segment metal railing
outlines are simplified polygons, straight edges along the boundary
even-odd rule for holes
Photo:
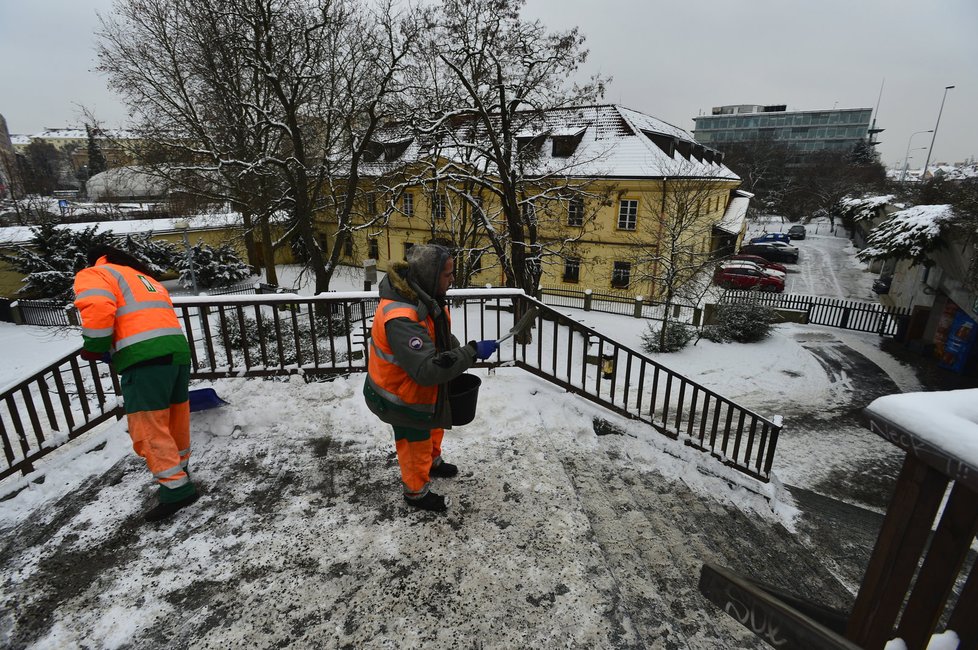
[[[644,319],[665,320],[666,304],[646,299],[640,300],[636,297],[623,293],[604,293],[594,292],[589,289],[580,290],[563,287],[542,286],[539,290],[540,299],[548,305],[570,307],[592,311],[631,316]],[[670,320],[700,326],[702,310],[698,307],[674,302],[669,306]]]
[[[478,366],[514,365],[621,415],[650,424],[656,431],[709,454],[725,464],[763,481],[768,481],[781,425],[725,398],[702,385],[513,289],[452,290],[453,331],[460,340],[499,338],[531,304],[539,308],[534,329],[526,340],[508,339],[493,357]],[[350,292],[337,295],[300,296],[291,294],[174,298],[174,305],[191,346],[193,379],[344,374],[366,371],[369,332],[378,299],[377,292]],[[0,395],[0,428],[6,460],[0,479],[18,471],[29,473],[37,459],[111,417],[122,417],[118,379],[110,366],[81,361],[76,351]]]
[[[909,317],[910,309],[898,307],[888,307],[875,303],[824,297],[793,294],[776,294],[746,291],[725,291],[720,303],[749,302],[770,306],[775,308],[805,311],[809,323],[857,331],[875,333],[884,336],[896,336],[903,322]]]

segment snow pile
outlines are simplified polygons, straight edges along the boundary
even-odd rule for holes
[[[892,202],[894,195],[883,195],[858,198],[848,197],[841,199],[839,203],[845,213],[852,216],[855,221],[869,220],[875,218],[879,209]]]
[[[860,258],[866,260],[880,258],[918,259],[938,245],[943,227],[953,216],[952,207],[946,204],[940,205],[919,205],[896,212],[872,230],[868,238],[867,247],[858,253]]]

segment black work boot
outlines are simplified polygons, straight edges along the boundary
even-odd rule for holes
[[[445,497],[428,491],[423,497],[417,498],[411,498],[404,494],[405,501],[411,506],[415,508],[435,512],[443,512],[447,510],[448,502]]]
[[[450,478],[457,476],[458,472],[458,466],[443,461],[436,465],[430,469],[429,474],[431,477]]]
[[[150,522],[160,521],[171,516],[179,510],[194,503],[200,496],[198,492],[194,493],[177,501],[169,502],[162,502],[144,514],[145,521]]]

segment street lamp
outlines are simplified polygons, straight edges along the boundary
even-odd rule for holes
[[[927,130],[923,131],[914,132],[908,140],[908,144],[902,173],[899,182],[904,182],[907,174],[908,168],[909,156],[911,143],[914,136],[923,133],[930,133],[934,130]]]
[[[954,84],[945,87],[939,112],[935,128],[933,131],[932,139],[925,164],[921,173],[921,180],[924,180],[931,155],[933,146],[936,136],[948,89],[949,90],[955,88]]]
[[[188,237],[189,223],[185,220],[180,220],[173,223],[174,228],[182,231],[182,236],[186,251],[187,261],[190,272],[192,285],[192,291],[195,296],[199,294],[192,252],[192,248]],[[198,307],[198,315],[200,322],[200,329],[201,337],[206,337],[208,332],[205,321],[207,317],[206,307]],[[201,358],[204,363],[207,363],[207,347],[205,344],[201,350]],[[194,338],[188,321],[188,334],[192,342]]]
[[[181,230],[186,252],[187,261],[191,277],[193,295],[199,295],[199,292],[196,277],[192,252],[192,248],[190,244],[188,236],[189,224],[186,220],[180,220],[173,223],[175,228]]]

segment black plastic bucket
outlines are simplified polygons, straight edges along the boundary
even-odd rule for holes
[[[458,426],[470,423],[475,418],[479,389],[482,383],[480,378],[474,375],[465,373],[459,376],[449,383],[449,401],[453,426]]]

